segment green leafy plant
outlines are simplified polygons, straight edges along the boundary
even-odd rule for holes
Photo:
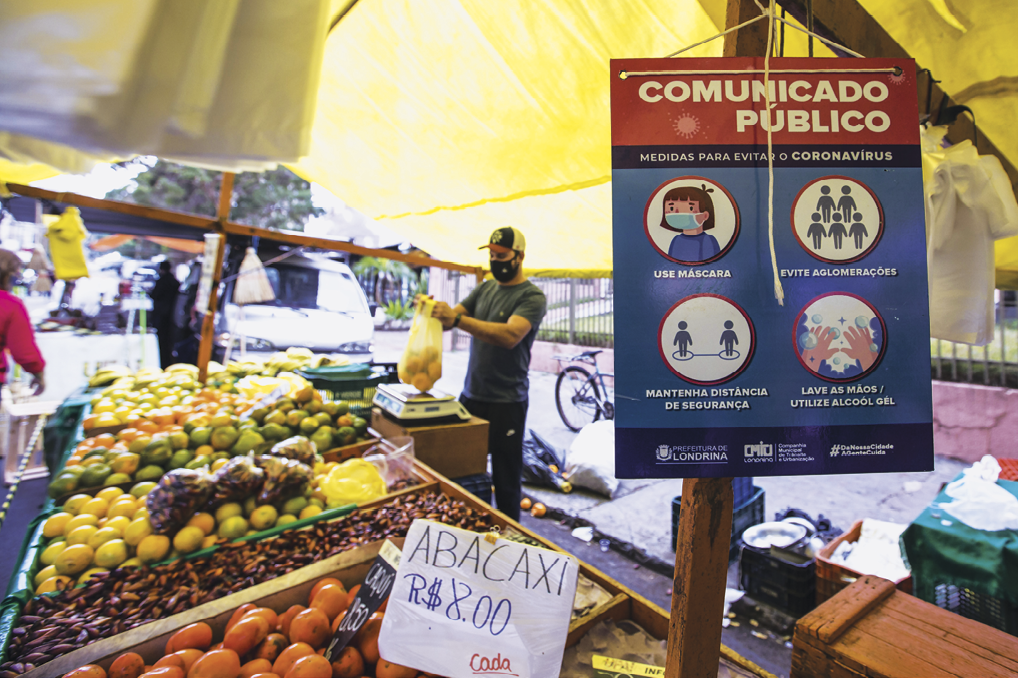
[[[398,300],[394,300],[389,302],[382,307],[387,319],[397,321],[408,320],[412,318],[414,314],[414,306],[412,300],[404,302]]]

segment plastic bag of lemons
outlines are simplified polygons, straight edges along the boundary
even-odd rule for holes
[[[354,458],[346,461],[333,468],[320,482],[319,487],[325,495],[329,506],[338,506],[354,503],[361,505],[385,495],[387,491],[387,486],[376,467],[371,463],[360,458]]]
[[[400,381],[414,387],[423,393],[429,391],[442,376],[442,326],[439,320],[430,316],[436,302],[428,298],[418,305],[409,334],[408,344],[397,365],[397,373]]]

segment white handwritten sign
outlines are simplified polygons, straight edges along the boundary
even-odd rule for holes
[[[559,675],[577,582],[578,565],[573,556],[502,539],[489,542],[484,535],[426,520],[415,520],[406,536],[402,557],[379,637],[380,656],[388,661],[450,678],[475,678],[479,676],[507,676],[511,678],[542,678]]]

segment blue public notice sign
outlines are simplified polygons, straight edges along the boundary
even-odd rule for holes
[[[765,79],[763,58],[728,59],[640,59],[612,61],[612,150],[616,392],[616,475],[621,478],[712,477],[927,471],[934,469],[927,274],[915,63],[904,59],[772,59]],[[771,130],[773,178],[773,233],[769,230],[768,126]],[[775,281],[783,288],[783,304],[776,299]]]

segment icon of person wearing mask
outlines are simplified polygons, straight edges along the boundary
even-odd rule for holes
[[[705,232],[714,228],[714,204],[709,194],[714,191],[701,184],[701,188],[686,186],[674,188],[666,192],[663,198],[663,213],[661,227],[679,233],[672,239],[668,251],[668,257],[681,261],[705,261],[720,253],[719,243],[715,237]]]

